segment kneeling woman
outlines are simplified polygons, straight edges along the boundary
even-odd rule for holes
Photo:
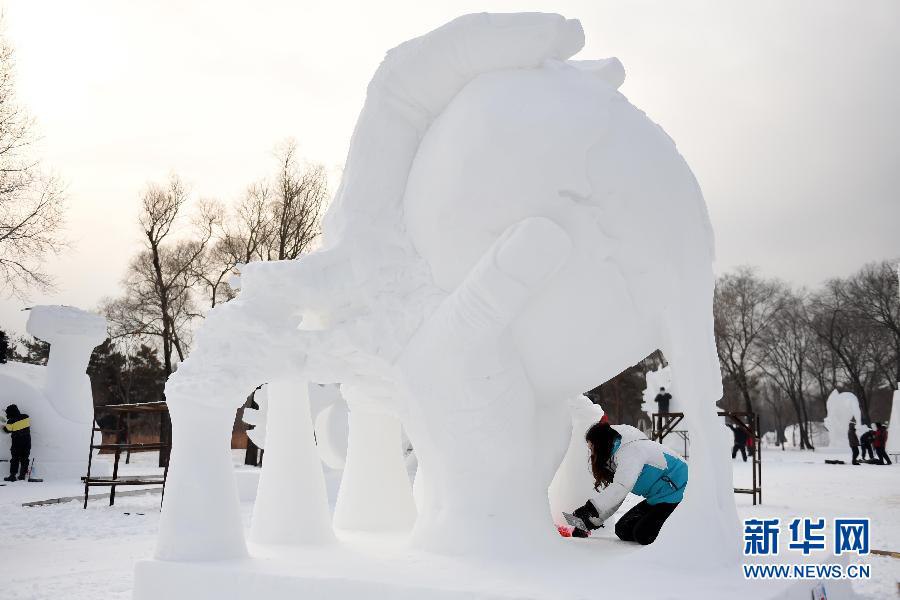
[[[625,513],[616,523],[615,532],[620,539],[647,545],[655,540],[663,524],[682,499],[688,476],[688,467],[684,460],[666,447],[649,439],[638,429],[625,425],[611,426],[607,423],[597,423],[586,432],[586,440],[589,446],[591,466],[598,495],[573,513],[592,529],[599,528],[621,505],[630,492],[645,499]]]

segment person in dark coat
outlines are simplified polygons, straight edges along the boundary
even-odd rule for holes
[[[736,427],[726,423],[726,426],[732,431],[734,440],[732,451],[732,457],[734,460],[739,450],[745,463],[747,460],[746,446],[747,442],[747,434],[742,427]]]
[[[860,436],[861,453],[863,461],[865,461],[868,454],[868,460],[874,460],[875,458],[873,446],[875,435],[875,431],[870,429]]]
[[[855,419],[851,419],[848,429],[848,439],[852,454],[852,465],[860,465],[858,460],[859,456],[859,450],[860,442],[856,430],[856,424]]]
[[[654,400],[658,405],[658,414],[669,414],[669,403],[672,398],[671,394],[667,393],[664,387],[661,387],[659,392],[656,396]]]
[[[3,480],[7,481],[16,481],[17,472],[19,480],[25,480],[27,471],[31,447],[30,422],[29,415],[21,413],[15,403],[6,407],[6,422],[2,428],[3,432],[11,435],[11,446],[10,475]]]
[[[888,432],[883,423],[876,423],[876,427],[875,436],[873,442],[873,447],[878,458],[879,464],[885,465],[883,464],[891,465],[892,463],[886,452],[886,445],[888,437]]]

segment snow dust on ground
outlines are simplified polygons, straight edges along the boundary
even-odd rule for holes
[[[79,484],[17,483],[0,487],[0,530],[3,536],[0,557],[0,598],[20,600],[91,600],[100,597],[110,600],[130,600],[134,561],[152,555],[159,515],[159,494],[118,497],[113,508],[106,499],[91,500],[86,511],[79,501],[40,507],[21,507],[22,502],[82,494]],[[900,551],[900,467],[825,465],[824,458],[844,458],[796,451],[764,450],[764,505],[752,507],[749,496],[736,496],[741,517],[782,517],[782,522],[793,517],[870,517],[872,548]],[[865,598],[878,599],[896,597],[900,575],[900,559],[872,556],[864,561],[872,565],[872,580],[855,583],[853,588]],[[124,473],[154,473],[156,454],[135,455]],[[742,463],[739,458],[734,463],[735,481],[738,486],[750,486],[750,463]],[[340,473],[326,469],[326,479],[333,506]],[[241,510],[248,527],[252,504],[244,502]],[[612,528],[605,528],[599,535],[612,536]],[[635,502],[634,498],[621,508],[625,511]],[[790,552],[781,555],[788,562]],[[103,493],[98,487],[91,493]]]

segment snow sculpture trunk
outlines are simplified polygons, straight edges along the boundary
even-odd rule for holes
[[[325,544],[334,540],[321,463],[315,445],[311,420],[308,382],[294,378],[284,378],[268,383],[268,413],[266,423],[266,452],[254,508],[250,536],[251,542],[289,545],[298,544]]]
[[[666,315],[666,332],[663,351],[672,367],[673,378],[692,418],[690,474],[683,502],[670,518],[647,554],[670,563],[680,561],[688,565],[716,566],[733,564],[739,562],[741,549],[736,506],[731,485],[732,473],[726,450],[730,433],[721,424],[714,401],[722,395],[721,379],[713,332],[712,309],[714,278],[711,268],[698,264],[681,275],[689,282],[682,288],[676,309]],[[683,552],[686,540],[697,539],[698,534],[702,536],[702,543],[692,545],[690,556],[685,556]]]
[[[369,531],[409,530],[416,520],[416,508],[401,446],[401,425],[396,417],[387,413],[358,389],[344,387],[345,397],[350,407],[350,432],[347,459],[335,508],[334,523],[336,528]]]
[[[186,394],[169,389],[167,400],[172,421],[172,451],[155,557],[164,560],[221,560],[244,557],[246,553],[237,487],[234,476],[230,444],[236,410],[225,407],[211,407]]]

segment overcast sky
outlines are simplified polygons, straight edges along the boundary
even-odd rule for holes
[[[58,293],[31,296],[30,303],[65,303],[93,310],[102,296],[116,295],[127,261],[140,248],[135,214],[144,184],[176,172],[188,182],[195,195],[231,201],[251,182],[271,171],[273,146],[288,136],[297,139],[302,155],[339,173],[368,80],[387,49],[466,12],[536,10],[582,19],[588,43],[578,58],[620,57],[628,73],[622,91],[673,137],[702,185],[717,235],[718,272],[743,264],[758,265],[765,274],[812,286],[829,277],[849,274],[865,262],[900,256],[900,1],[696,1],[417,1],[305,2],[93,1],[89,2],[13,0],[5,3],[6,34],[17,51],[18,96],[38,121],[43,161],[68,183],[68,233],[74,249],[47,265],[59,283]],[[0,298],[0,326],[24,332],[23,301]]]

